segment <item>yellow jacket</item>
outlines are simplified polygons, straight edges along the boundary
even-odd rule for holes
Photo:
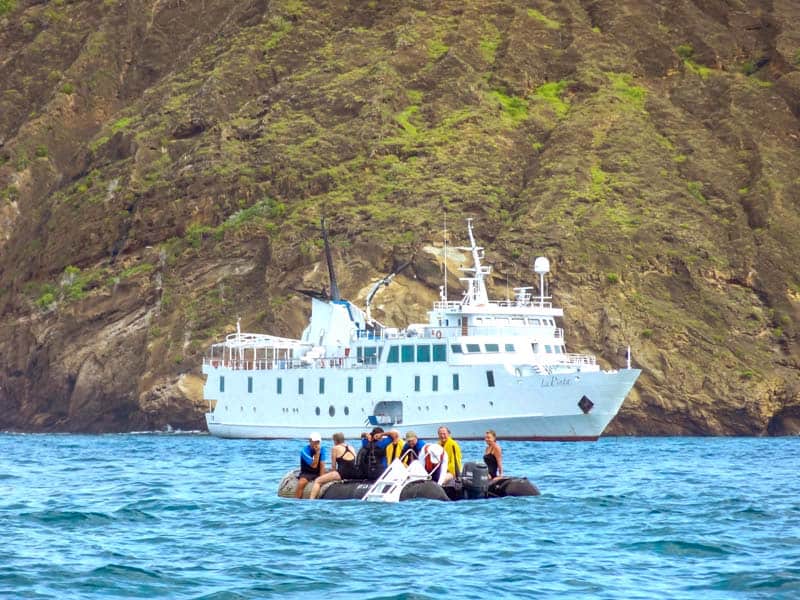
[[[398,438],[397,442],[393,442],[386,446],[386,451],[387,467],[396,458],[401,458],[402,450],[404,446],[404,440]]]
[[[439,443],[442,445],[448,457],[448,472],[457,477],[461,477],[461,470],[463,466],[460,447],[456,441],[449,437],[444,444]]]

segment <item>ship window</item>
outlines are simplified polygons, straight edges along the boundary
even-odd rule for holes
[[[432,378],[432,391],[438,391],[438,375],[433,375]]]
[[[433,362],[446,362],[446,344],[434,344],[433,347]]]
[[[387,360],[388,363],[399,363],[399,347],[395,345],[389,348]]]
[[[278,377],[276,381],[276,388],[277,394],[282,394],[282,378]]]
[[[247,380],[248,386],[248,393],[252,393],[253,391],[253,378],[250,376],[249,375]]]
[[[532,350],[535,354],[539,353],[539,344],[534,342],[534,343],[531,344]]]
[[[430,345],[418,345],[417,348],[417,354],[416,358],[417,362],[430,362]]]
[[[479,353],[480,351],[480,345],[478,344],[467,344],[467,352],[470,353]]]
[[[514,344],[505,344],[505,351],[508,352],[515,352],[515,348]]]
[[[335,415],[335,407],[332,405],[330,405],[329,408],[329,415],[330,417],[334,417]]]
[[[414,361],[414,345],[402,345],[401,348],[401,363],[409,363]]]
[[[459,344],[454,344],[452,345],[451,346],[451,352],[455,354],[462,353],[462,346]]]
[[[358,347],[357,350],[357,362],[363,362],[363,349],[362,347]]]
[[[299,378],[298,381],[298,394],[301,395],[303,394],[304,386],[304,382],[303,378]]]
[[[454,391],[460,390],[459,389],[459,375],[457,374],[453,374],[452,377],[452,386]]]
[[[544,347],[545,348],[545,352],[549,354],[552,353],[552,349],[551,345],[546,344]]]
[[[419,392],[421,387],[421,379],[419,375],[415,375],[414,380],[414,391]]]
[[[368,347],[364,349],[364,362],[368,364],[376,364],[377,349],[374,347]]]
[[[353,393],[354,384],[353,377],[348,377],[347,385],[347,389],[348,393]]]
[[[476,324],[481,324],[483,322],[483,318],[481,317],[475,317],[475,319],[474,319]]]
[[[525,322],[524,318],[519,317],[516,317],[512,318],[512,325],[516,327],[524,326]]]
[[[319,379],[319,394],[324,394],[325,392],[325,379],[321,377]]]
[[[320,407],[318,405],[315,410],[316,415],[319,416],[321,413]]]
[[[445,322],[445,326],[449,326],[449,319],[446,319]]]
[[[391,392],[391,376],[386,376],[386,392]]]
[[[539,326],[540,324],[540,323],[539,319],[532,319],[531,322],[532,325],[535,326]]]
[[[487,381],[488,386],[491,387],[495,387],[494,374],[492,370],[488,370],[490,371],[486,371]]]
[[[560,345],[555,345],[554,348],[556,354],[560,354],[562,353],[562,349]]]
[[[371,393],[372,389],[371,380],[371,376],[367,376],[365,381],[366,387],[366,391],[367,393]]]
[[[349,407],[345,406],[344,408],[344,412],[345,416],[348,416],[349,414]]]
[[[499,348],[498,344],[486,344],[485,346],[486,352],[499,352]]]
[[[220,376],[219,379],[219,390],[220,392],[224,392],[225,390],[225,383],[224,376]]]

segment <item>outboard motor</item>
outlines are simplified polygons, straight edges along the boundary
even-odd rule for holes
[[[464,494],[467,499],[473,499],[486,498],[489,486],[489,476],[488,467],[483,463],[469,462],[464,464],[462,472],[462,478]]]

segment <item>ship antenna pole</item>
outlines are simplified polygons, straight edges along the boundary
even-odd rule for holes
[[[446,206],[444,209],[444,232],[443,230],[444,242],[443,262],[444,270],[444,291],[442,300],[446,303],[448,298],[447,279],[447,237]]]

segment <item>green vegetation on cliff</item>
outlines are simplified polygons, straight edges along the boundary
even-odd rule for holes
[[[494,258],[497,286],[529,284],[531,259],[544,252],[553,261],[555,298],[566,307],[570,348],[597,353],[607,366],[620,366],[628,343],[645,374],[610,431],[620,433],[772,433],[790,430],[800,410],[797,333],[800,304],[799,165],[800,19],[790,3],[682,4],[665,11],[662,2],[402,2],[305,2],[294,0],[201,3],[146,1],[132,13],[120,2],[0,2],[0,44],[13,59],[0,64],[0,322],[6,332],[0,373],[2,428],[121,429],[179,421],[199,425],[203,407],[187,378],[196,377],[202,350],[241,317],[246,328],[297,336],[305,316],[290,289],[324,284],[318,236],[319,216],[328,215],[345,293],[354,298],[398,262],[414,256],[413,303],[399,285],[385,290],[386,321],[418,320],[437,293],[439,264],[423,247],[440,244],[443,211],[451,223],[470,215]]]

